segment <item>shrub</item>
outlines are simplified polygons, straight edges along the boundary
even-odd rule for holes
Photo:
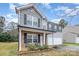
[[[0,42],[14,42],[18,41],[16,37],[14,36],[9,35],[11,34],[5,33],[0,33]]]
[[[41,50],[48,49],[48,46],[46,45],[40,46],[42,45],[34,44],[28,44],[28,49],[32,51],[37,50]]]
[[[44,49],[43,46],[38,46],[40,47],[37,49],[42,50]]]
[[[43,45],[43,49],[48,49],[48,45]]]
[[[32,51],[36,50],[36,45],[34,44],[28,44],[28,49]]]
[[[43,46],[39,45],[37,45],[38,50],[43,50],[44,49]]]

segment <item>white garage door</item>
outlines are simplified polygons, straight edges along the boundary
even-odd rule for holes
[[[47,40],[48,38],[48,45],[53,45],[53,40],[52,35],[48,35]]]
[[[62,38],[53,38],[53,45],[62,45]]]
[[[51,34],[52,35],[48,35],[48,45],[62,45],[63,43],[62,37],[57,37]]]
[[[79,37],[76,37],[76,43],[79,43]]]

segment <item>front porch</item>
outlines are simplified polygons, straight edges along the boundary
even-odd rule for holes
[[[42,46],[43,45],[48,45],[47,42],[47,35],[53,33],[51,32],[46,30],[42,30],[30,28],[19,27],[19,51],[26,51],[29,43],[38,44]]]

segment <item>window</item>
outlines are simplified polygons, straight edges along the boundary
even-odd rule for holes
[[[33,42],[36,43],[38,42],[38,35],[37,34],[33,34]]]
[[[55,24],[54,29],[57,30],[57,26]]]
[[[59,25],[59,30],[61,30],[61,27]]]
[[[28,15],[27,16],[27,24],[28,26],[32,26],[32,16]]]
[[[27,34],[27,42],[30,43],[38,43],[38,35],[36,34]],[[40,38],[39,37],[39,39],[40,39]]]
[[[27,21],[27,16],[28,15],[24,14],[24,25],[26,25]]]
[[[43,29],[47,29],[46,28],[47,25],[45,20],[44,19],[42,23],[43,25]]]
[[[49,30],[52,30],[52,26],[53,25],[49,24]]]
[[[35,17],[33,17],[33,27],[38,27],[38,19]]]
[[[27,34],[27,39],[28,43],[32,43],[32,34]]]
[[[38,18],[30,15],[27,15],[27,26],[34,27],[38,27]]]
[[[32,16],[30,15],[28,15],[27,21],[27,25],[30,26],[32,26]]]

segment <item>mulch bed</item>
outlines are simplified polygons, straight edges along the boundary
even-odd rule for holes
[[[64,51],[60,51],[56,49],[46,49],[44,50],[43,50],[39,51],[41,50],[33,51],[24,51],[18,52],[18,55],[21,56],[79,56],[79,52],[75,51],[66,50]]]

